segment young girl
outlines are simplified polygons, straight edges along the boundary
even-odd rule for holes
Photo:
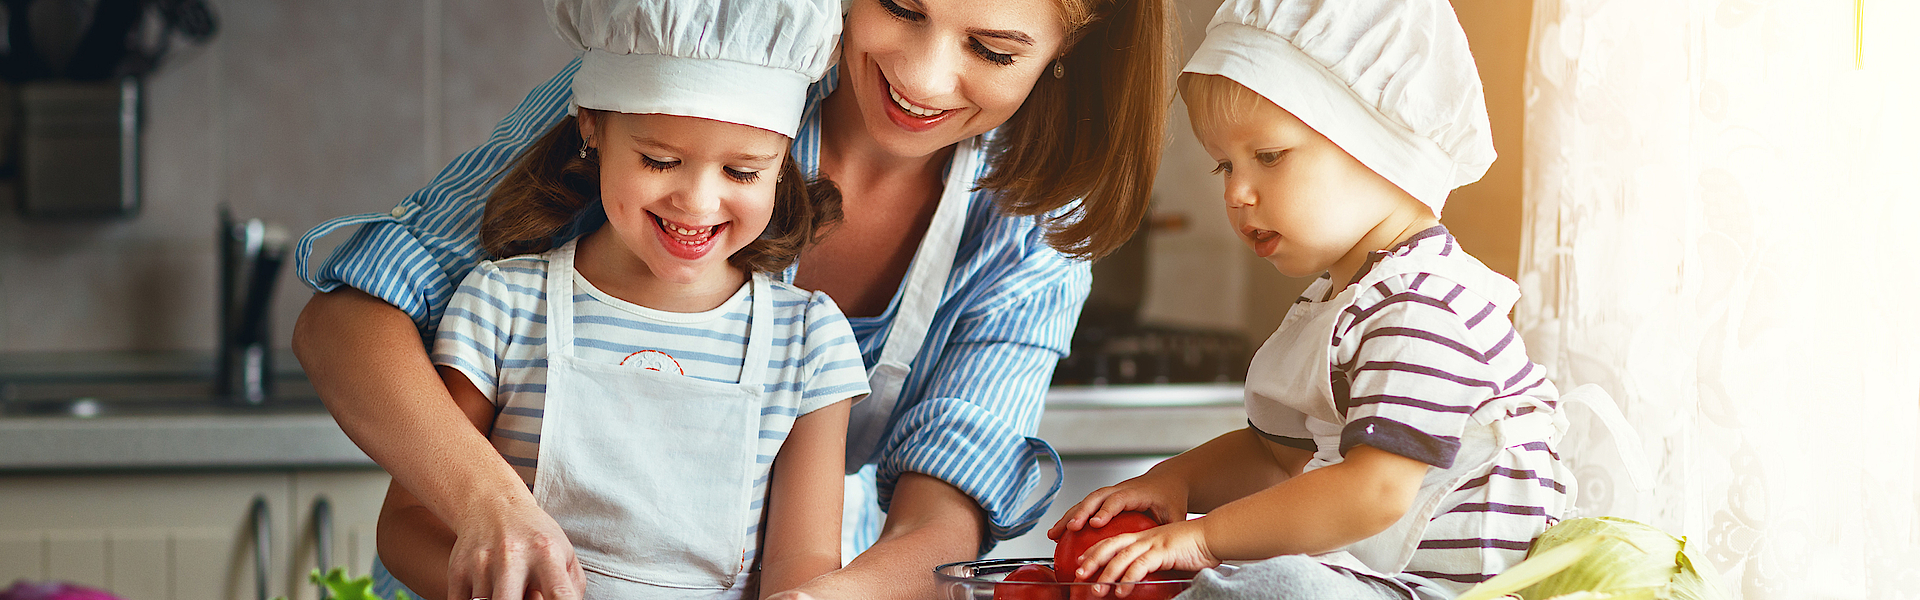
[[[1448,192],[1482,176],[1494,157],[1479,81],[1463,34],[1446,0],[1229,0],[1216,14],[1205,40],[1179,80],[1196,134],[1226,180],[1225,201],[1232,226],[1254,252],[1291,277],[1319,275],[1249,366],[1246,400],[1250,425],[1166,461],[1139,477],[1094,492],[1064,515],[1050,534],[1104,524],[1120,510],[1150,510],[1165,526],[1103,541],[1087,550],[1078,572],[1059,575],[1103,582],[1138,581],[1153,570],[1204,570],[1228,561],[1262,561],[1203,573],[1185,598],[1448,598],[1521,560],[1531,540],[1570,507],[1571,475],[1552,448],[1564,425],[1555,388],[1529,359],[1507,316],[1518,287],[1466,254],[1437,220]]]
[[[735,598],[777,592],[839,567],[843,450],[850,400],[867,393],[866,375],[849,325],[830,299],[770,279],[839,215],[839,196],[827,182],[810,186],[787,154],[807,88],[828,66],[840,24],[839,6],[830,0],[615,2],[548,2],[559,32],[586,51],[572,85],[577,109],[527,150],[489,198],[480,228],[482,245],[499,260],[482,263],[464,280],[444,314],[432,356],[453,396],[567,535],[593,598]],[[406,490],[395,487],[382,514],[381,560],[394,574],[430,597],[520,597],[521,590],[463,589],[469,574],[447,572],[456,533],[423,539],[419,527],[442,527]]]

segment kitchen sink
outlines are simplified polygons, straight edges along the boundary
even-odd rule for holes
[[[325,412],[325,408],[305,377],[276,377],[275,392],[259,405],[244,405],[216,392],[212,380],[202,377],[148,377],[56,378],[0,380],[0,417],[61,417],[84,418],[135,416],[246,415]]]

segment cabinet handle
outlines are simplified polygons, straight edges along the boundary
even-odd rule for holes
[[[269,509],[266,497],[262,495],[256,497],[253,501],[251,509],[252,531],[255,545],[254,550],[256,586],[258,600],[268,600],[269,585],[268,581],[270,550],[272,545]]]
[[[315,531],[316,566],[323,575],[329,572],[332,542],[331,535],[333,529],[330,502],[325,496],[317,496],[313,502],[312,507],[312,519]],[[318,585],[319,599],[326,600],[329,596],[329,589],[324,585]]]

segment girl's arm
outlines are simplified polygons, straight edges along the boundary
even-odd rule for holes
[[[294,331],[294,348],[303,367],[342,430],[436,518],[464,534],[454,546],[454,565],[465,573],[494,574],[488,583],[465,582],[458,586],[502,590],[496,594],[477,594],[461,598],[486,596],[499,600],[521,600],[520,587],[537,589],[549,600],[579,600],[585,581],[560,526],[540,510],[521,479],[459,409],[433,367],[411,318],[391,304],[350,287],[315,295],[301,314]]]
[[[760,590],[762,598],[787,590],[840,567],[841,518],[843,513],[845,440],[851,400],[845,400],[815,410],[797,418],[772,467]]]
[[[402,486],[395,482],[390,487],[381,511],[377,527],[377,550],[382,562],[399,581],[415,592],[429,598],[448,597],[447,590],[449,558],[457,538],[451,529]],[[495,416],[493,404],[458,370],[442,366],[437,371],[453,401],[482,437],[490,433]]]

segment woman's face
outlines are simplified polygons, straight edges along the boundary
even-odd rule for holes
[[[841,53],[841,91],[853,93],[864,125],[881,147],[898,156],[924,156],[1001,125],[1017,111],[1038,79],[1050,71],[1065,42],[1066,30],[1053,0],[854,0],[847,13]]]
[[[785,135],[744,125],[684,116],[582,111],[581,131],[598,153],[602,202],[615,238],[658,279],[675,284],[693,284],[711,281],[708,277],[733,277],[727,258],[758,238],[769,222],[774,205],[777,177],[790,141]]]

